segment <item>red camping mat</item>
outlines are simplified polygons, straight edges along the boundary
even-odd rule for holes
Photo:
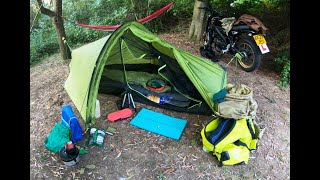
[[[132,110],[130,108],[126,108],[124,109],[110,113],[109,115],[108,113],[107,119],[112,122],[114,122],[121,119],[125,119],[132,116]]]

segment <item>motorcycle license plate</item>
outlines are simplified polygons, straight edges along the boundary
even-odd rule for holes
[[[268,49],[267,43],[263,35],[259,34],[257,35],[253,35],[253,37],[256,43],[259,47],[262,54],[264,54],[270,52],[269,47]]]
[[[258,46],[262,44],[267,44],[267,43],[263,35],[257,34],[259,35],[253,35],[253,37],[255,41]]]

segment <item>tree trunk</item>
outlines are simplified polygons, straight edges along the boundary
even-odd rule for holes
[[[62,11],[62,0],[55,0],[55,12],[54,23],[57,34],[59,46],[62,58],[62,59],[66,60],[67,59],[71,59],[71,52],[69,47],[66,42],[66,38],[65,29],[63,24]]]
[[[204,21],[205,15],[205,10],[203,9],[199,9],[199,7],[206,7],[208,4],[208,0],[204,0],[200,1],[199,0],[195,0],[195,4],[194,7],[192,21],[189,30],[189,39],[195,39],[196,41],[200,41],[201,38],[204,30],[205,20]]]
[[[62,58],[62,59],[66,60],[67,59],[71,59],[71,52],[69,47],[66,43],[66,36],[64,27],[63,23],[62,12],[62,0],[54,0],[54,5],[55,11],[53,11],[44,7],[42,2],[41,0],[37,0],[38,4],[40,8],[40,12],[53,18],[53,23],[55,27],[57,33],[58,41],[59,46]]]

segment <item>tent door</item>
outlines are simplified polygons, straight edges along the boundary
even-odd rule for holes
[[[177,93],[181,95],[190,101],[184,108],[191,108],[195,106],[199,106],[200,107],[202,103],[202,101],[195,99],[185,94],[180,92],[168,78],[161,73],[159,72],[166,67],[166,64],[165,64],[158,69],[158,74],[162,77],[167,80]],[[120,56],[123,67],[124,74],[126,86],[133,91],[134,91],[150,101],[151,101],[145,94],[134,88],[128,83],[128,79],[126,71],[126,65],[124,62],[122,51],[121,51],[123,43],[125,44],[128,49],[128,47],[127,42],[123,39],[130,40],[130,38],[124,38],[124,36],[121,36],[123,37],[119,40],[120,50]],[[137,59],[140,59],[145,57],[147,55],[143,53],[140,57],[135,57],[131,51],[129,51],[132,56]],[[157,49],[152,48],[153,53],[157,54],[161,54],[162,56],[164,55],[156,50]],[[150,46],[145,46],[149,48],[145,50],[151,51],[150,50]],[[137,46],[136,42],[135,44],[130,44],[133,46]],[[130,41],[133,42],[135,41]],[[142,89],[141,91],[143,91]],[[180,103],[179,105],[181,105]],[[159,57],[160,59],[160,56]]]
[[[193,108],[195,106],[201,106],[202,102],[202,101],[195,99],[189,96],[182,93],[172,84],[168,78],[159,72],[162,68],[163,69],[166,65],[163,66],[158,69],[158,71],[159,75],[168,81],[174,90],[181,95],[187,99],[188,99],[191,101],[187,104],[191,104],[192,105],[188,105],[185,107],[183,108]],[[140,95],[149,101],[151,101],[147,96],[138,90],[133,87],[127,82],[127,87],[131,89],[131,90],[136,92],[136,93]],[[193,103],[190,103],[192,102],[193,100]]]
[[[198,103],[199,106],[202,102],[202,101],[196,99],[182,93],[176,88],[172,82],[170,82],[170,81],[167,77],[160,72],[160,71],[166,67],[166,64],[162,66],[158,69],[158,74],[169,82],[176,91],[183,96],[189,99]]]

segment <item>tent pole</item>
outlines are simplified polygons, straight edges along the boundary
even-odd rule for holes
[[[129,108],[132,101],[132,105],[136,113],[136,107],[132,97],[131,90],[129,87],[129,86],[126,76],[126,71],[124,62],[122,54],[122,41],[124,38],[122,35],[119,39],[120,51],[120,55],[121,61],[123,65],[124,75],[124,80],[126,83],[126,88],[124,94],[123,102],[122,103],[122,107],[120,108],[124,108],[125,103],[126,99],[127,96],[128,99],[128,107],[129,105]]]

